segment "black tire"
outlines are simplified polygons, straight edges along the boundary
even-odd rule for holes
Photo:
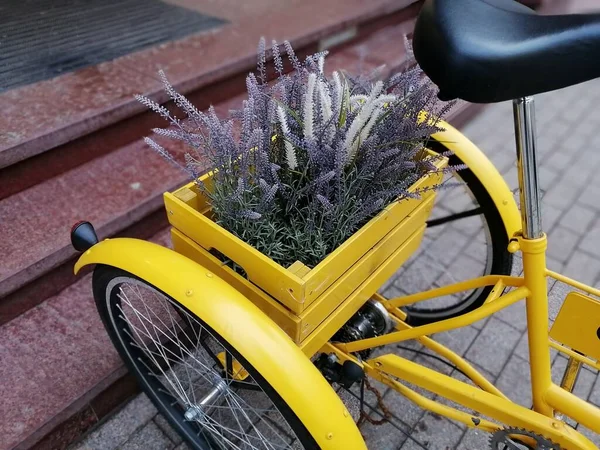
[[[491,274],[504,275],[510,275],[512,268],[512,254],[508,252],[507,247],[509,242],[505,227],[500,214],[490,195],[486,190],[484,186],[468,167],[457,172],[457,176],[464,182],[465,189],[479,207],[481,220],[487,227],[486,235],[488,252],[484,268],[480,274],[474,273],[472,277]],[[453,304],[446,304],[432,307],[428,306],[429,301],[414,305],[407,306],[405,310],[408,315],[407,322],[413,326],[421,325],[462,315],[481,306],[484,302],[493,287],[490,286],[471,291]],[[448,151],[440,142],[432,141],[427,147],[439,154]],[[458,156],[453,154],[450,158],[450,165],[462,165],[463,163]],[[428,227],[432,224],[438,224],[442,220],[438,219],[428,221]]]
[[[216,334],[211,327],[172,298],[149,283],[129,273],[110,266],[98,265],[93,273],[93,292],[98,311],[112,342],[130,371],[134,374],[142,389],[172,426],[193,450],[236,448],[248,448],[244,445],[262,448],[261,443],[266,444],[265,439],[273,439],[268,448],[294,448],[315,449],[319,448],[307,429],[274,389],[224,338]],[[246,378],[236,380],[231,377],[233,368],[247,370]],[[216,393],[216,400],[200,405],[200,400],[206,400],[209,392]],[[250,406],[249,401],[259,405],[259,410]],[[142,300],[141,291],[149,293]],[[229,369],[225,370],[222,360]]]

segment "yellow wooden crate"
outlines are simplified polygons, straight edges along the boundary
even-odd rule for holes
[[[430,197],[421,204],[337,280],[315,301],[300,314],[292,311],[247,279],[237,273],[208,251],[174,228],[171,231],[174,250],[197,262],[220,277],[243,294],[263,311],[287,333],[296,343],[301,344],[336,310],[344,311],[343,318],[349,318],[362,304],[355,301],[347,302],[352,298],[356,298],[357,292],[366,300],[375,293],[384,281],[391,276],[419,245],[425,227],[424,223],[433,205],[434,197]],[[376,276],[379,283],[371,283]],[[332,328],[329,333],[333,334],[336,330]]]
[[[408,218],[409,220],[403,226],[407,228],[388,242],[387,255],[399,248],[412,232],[408,232],[410,228],[414,230],[427,219],[427,213],[416,214],[416,211],[425,211],[422,206],[428,204],[430,209],[435,195],[435,191],[427,191],[420,198],[406,199],[390,204],[314,268],[309,268],[300,262],[296,262],[286,269],[215,223],[210,216],[211,211],[207,199],[193,182],[172,193],[165,193],[164,199],[170,223],[184,236],[196,243],[206,251],[216,250],[243,268],[249,281],[297,315],[302,313],[334,283],[363,258],[385,237]],[[410,190],[422,189],[439,183],[442,177],[441,172],[424,176],[413,185]],[[348,286],[359,286],[368,276],[368,270],[358,271],[352,280],[347,280]],[[447,160],[437,160],[436,165],[441,168],[446,164]],[[210,182],[210,173],[203,177],[203,181]],[[307,330],[317,325],[308,323]],[[381,257],[371,260],[381,263]],[[339,297],[337,305],[344,299]]]

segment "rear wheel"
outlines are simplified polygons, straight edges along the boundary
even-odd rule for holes
[[[221,335],[175,300],[148,283],[127,272],[108,266],[96,266],[93,279],[93,290],[97,308],[113,343],[130,370],[135,375],[144,391],[192,449],[317,449],[317,445],[300,420],[267,381]]]
[[[443,182],[445,186],[440,189],[426,230],[421,248],[403,267],[395,283],[396,293],[408,294],[480,276],[493,274],[510,275],[512,267],[512,255],[507,251],[508,237],[501,216],[490,195],[475,174],[468,167],[459,171],[445,175]],[[415,325],[424,324],[458,316],[477,308],[482,305],[493,287],[489,286],[422,302],[406,307],[408,324]],[[427,147],[439,154],[448,150],[440,143],[433,140]],[[463,163],[457,155],[451,155],[450,165],[462,165]]]

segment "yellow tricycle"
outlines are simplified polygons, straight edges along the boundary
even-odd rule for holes
[[[482,151],[446,122],[426,146],[439,170],[421,177],[409,188],[422,195],[389,205],[313,268],[298,261],[285,268],[213,222],[213,212],[204,192],[194,182],[164,196],[174,250],[135,239],[109,239],[99,242],[90,223],[81,221],[72,230],[72,243],[82,253],[74,271],[94,263],[93,290],[101,318],[117,350],[146,393],[192,449],[328,449],[345,450],[367,448],[354,417],[336,391],[347,390],[359,401],[362,410],[368,379],[377,380],[426,410],[490,433],[491,449],[594,449],[598,447],[572,426],[574,421],[600,434],[600,410],[571,393],[582,364],[600,370],[600,291],[549,270],[545,258],[547,241],[541,227],[533,95],[600,77],[600,15],[540,16],[513,0],[426,0],[415,27],[413,49],[421,68],[440,88],[439,98],[485,103],[513,100],[520,194],[520,212],[508,186]],[[529,409],[510,400],[465,359],[428,336],[472,324],[522,300],[526,302],[533,405]],[[399,354],[397,344],[414,340],[461,372],[470,382],[460,381]],[[550,276],[577,289],[568,296],[549,331],[547,281]],[[566,354],[569,363],[560,385],[552,383],[550,349]],[[522,254],[523,270],[521,277],[510,274],[514,254]],[[427,189],[451,179],[452,189]],[[465,167],[456,173],[442,170],[446,164]],[[209,184],[212,171],[201,180]]]

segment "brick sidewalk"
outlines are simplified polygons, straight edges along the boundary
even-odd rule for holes
[[[600,283],[600,217],[600,178],[594,177],[600,161],[600,114],[597,109],[600,99],[600,79],[564,90],[542,95],[537,99],[540,175],[543,192],[543,226],[549,236],[548,263],[550,268],[593,285]],[[474,364],[509,397],[529,407],[531,401],[524,303],[520,302],[488,319],[456,331],[436,335],[436,340],[448,346]],[[488,435],[465,427],[421,410],[400,395],[387,390],[383,400],[395,415],[390,422],[380,426],[366,425],[361,428],[370,448],[380,450],[445,449],[480,450],[488,448]],[[147,450],[187,449],[144,395],[140,395],[124,407],[120,412],[90,434],[74,450],[142,449]],[[517,186],[511,104],[504,103],[488,107],[463,130],[488,155],[514,190]],[[597,372],[586,368],[581,372],[575,391],[580,396],[600,406],[600,384]],[[550,282],[550,316],[555,317],[562,300],[569,290],[563,283]],[[409,357],[460,379],[460,375],[448,367],[412,353],[405,353]],[[566,358],[553,352],[553,377],[558,383],[566,364]],[[344,397],[351,410],[356,410],[356,399],[346,393]],[[600,436],[579,428],[599,446]],[[519,273],[521,265],[517,259],[514,273]]]

